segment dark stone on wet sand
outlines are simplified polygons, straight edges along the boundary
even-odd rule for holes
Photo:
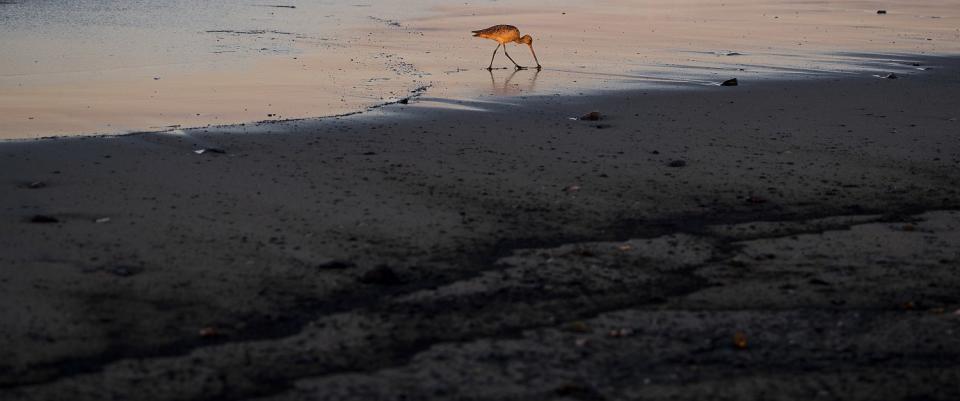
[[[341,260],[330,260],[317,265],[317,268],[327,270],[340,270],[352,268],[356,266],[353,262]]]
[[[682,167],[684,167],[688,164],[683,160],[675,160],[668,163],[668,166],[671,167],[677,168]]]
[[[592,112],[586,114],[580,117],[579,116],[579,120],[586,121],[597,121],[601,119],[601,115],[600,113],[596,111],[592,111]]]
[[[119,265],[107,269],[107,273],[120,277],[129,277],[137,274],[142,270],[138,267],[135,266]]]
[[[57,223],[60,221],[56,218],[51,216],[43,215],[34,215],[29,221],[32,223]]]
[[[752,195],[747,198],[747,203],[754,204],[763,204],[768,202],[769,201],[765,198],[757,195]]]
[[[397,275],[395,271],[389,267],[384,265],[380,265],[365,273],[359,278],[359,282],[364,284],[379,285],[385,285],[385,286],[402,284],[401,278]]]
[[[199,154],[225,154],[227,153],[224,149],[215,147],[213,148],[206,148],[195,150],[194,153]]]
[[[571,384],[565,384],[555,389],[554,393],[558,396],[578,400],[602,401],[606,399],[604,396],[591,387],[583,385],[575,384],[569,383]]]
[[[721,83],[721,86],[738,86],[738,80],[735,78],[724,81],[724,82]]]

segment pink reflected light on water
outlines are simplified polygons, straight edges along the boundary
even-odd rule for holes
[[[441,1],[407,2],[375,1],[359,4],[334,1],[290,1],[285,8],[217,0],[156,2],[140,1],[29,1],[0,5],[0,55],[0,138],[12,138],[142,131],[345,114],[409,96],[411,90],[428,86],[429,96],[454,99],[578,92],[665,84],[706,85],[734,76],[747,80],[839,74],[872,74],[889,70],[910,73],[909,55],[951,55],[960,53],[960,11],[953,1],[925,0],[907,2],[679,1],[503,1],[456,4]],[[483,70],[496,43],[472,37],[469,32],[496,24],[512,24],[534,37],[544,71]],[[510,45],[511,54],[522,64],[534,64],[524,46]],[[501,54],[497,66],[512,66]],[[880,4],[888,14],[876,14]]]

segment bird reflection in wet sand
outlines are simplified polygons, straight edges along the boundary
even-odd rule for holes
[[[536,69],[538,70],[542,69],[532,45],[534,39],[529,35],[525,35],[521,37],[519,29],[511,25],[496,25],[482,30],[472,31],[474,37],[487,38],[498,42],[498,45],[494,52],[487,70],[492,70],[495,57],[498,50],[502,46],[505,54],[515,66],[516,70],[527,69],[527,68],[516,63],[508,53],[506,44],[511,42],[528,45],[533,56],[537,64]]]
[[[538,68],[525,86],[521,86],[521,84],[511,83],[519,70],[514,70],[506,78],[500,86],[497,85],[497,80],[493,71],[489,70],[493,95],[512,95],[524,92],[531,92],[535,90],[536,82],[540,71]]]

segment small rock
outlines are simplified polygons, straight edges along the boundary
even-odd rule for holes
[[[404,283],[392,268],[384,265],[380,265],[365,273],[359,278],[359,282],[364,284],[383,285],[396,285]]]
[[[612,330],[608,333],[608,337],[615,338],[620,338],[629,336],[633,334],[633,330],[625,328],[624,328]]]
[[[398,103],[403,104],[408,104],[409,102],[409,98],[405,98],[400,100],[399,99]]]
[[[57,223],[60,221],[56,218],[51,216],[45,215],[34,215],[30,220],[31,223]]]
[[[227,152],[223,149],[219,148],[202,148],[204,149],[199,149],[194,151],[194,153],[198,154],[213,153],[220,154],[224,154]]]
[[[578,333],[589,333],[593,330],[584,322],[580,321],[576,321],[569,324],[568,329],[570,331]]]
[[[756,204],[762,204],[767,202],[768,200],[767,199],[757,195],[752,195],[747,198],[747,202],[749,203]]]
[[[887,11],[885,10],[878,10],[876,13],[880,15],[888,14],[887,13]]]
[[[553,391],[558,396],[572,399],[583,400],[603,400],[606,398],[594,389],[590,387],[577,384],[564,384]]]
[[[601,115],[600,113],[596,111],[592,111],[580,117],[579,116],[579,120],[586,121],[597,121],[601,119]]]
[[[316,268],[322,269],[337,270],[341,270],[355,267],[356,266],[352,261],[336,260],[332,260],[318,264]]]
[[[111,221],[111,218],[107,217],[102,217],[104,218],[99,218],[94,220],[94,222],[98,224],[102,224],[107,223]]]
[[[738,80],[735,78],[721,82],[721,86],[738,86]]]
[[[129,277],[135,275],[139,273],[141,269],[135,266],[131,266],[119,265],[120,266],[115,266],[107,270],[107,272],[113,275],[120,277]]]
[[[219,337],[222,335],[215,327],[205,327],[198,330],[198,335],[202,338],[207,338],[207,339]]]
[[[733,344],[735,348],[740,349],[746,349],[748,346],[748,342],[746,334],[742,332],[736,332],[733,337]]]
[[[592,250],[587,248],[581,247],[577,247],[576,249],[570,252],[570,254],[575,255],[581,257],[595,257],[596,255]]]
[[[888,79],[897,79],[900,77],[893,73],[889,73],[889,74],[883,77],[883,78]]]
[[[570,193],[579,191],[582,188],[578,185],[572,185],[563,189],[564,192],[566,192]]]
[[[669,168],[670,167],[677,168],[684,167],[688,164],[683,160],[674,160],[668,163]]]
[[[30,183],[25,186],[30,189],[37,189],[46,187],[46,183],[39,181],[35,181]]]

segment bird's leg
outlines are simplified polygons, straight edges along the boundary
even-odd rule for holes
[[[511,81],[518,72],[520,70],[514,70],[504,83],[504,92],[506,92],[507,88],[509,85]]]
[[[536,68],[537,70],[541,70],[542,68],[537,58],[536,54],[531,43],[531,45],[528,45],[535,60],[537,64]]]
[[[498,45],[495,49],[492,56],[490,63],[490,64],[487,69],[488,71],[492,71],[492,65],[495,58],[495,56],[501,45],[501,44],[498,43]]]
[[[512,58],[507,52],[506,45],[504,45],[504,52],[510,61],[514,63],[516,69],[519,70],[526,69],[526,67],[521,66],[515,62]]]

